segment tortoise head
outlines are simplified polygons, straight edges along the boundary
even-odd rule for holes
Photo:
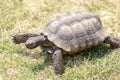
[[[47,38],[47,37],[43,35],[39,35],[41,36],[31,37],[27,40],[25,44],[28,49],[32,49],[37,47],[40,46],[46,42]]]

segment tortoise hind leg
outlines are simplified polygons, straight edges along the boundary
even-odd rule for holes
[[[27,39],[31,37],[40,36],[37,34],[28,33],[24,34],[18,34],[14,35],[12,39],[13,41],[13,43],[17,44],[21,43],[25,43],[27,41],[25,40],[29,40]]]
[[[63,74],[65,69],[64,68],[63,63],[62,50],[61,49],[57,49],[54,53],[52,59],[53,57],[53,63],[55,71],[55,74],[58,75],[62,75]]]
[[[110,44],[112,48],[120,48],[120,38],[111,37],[107,37],[104,41],[104,43]]]

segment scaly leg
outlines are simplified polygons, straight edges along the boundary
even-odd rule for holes
[[[104,43],[110,44],[112,48],[120,48],[120,38],[111,37],[107,37],[104,41]]]
[[[30,37],[40,36],[37,34],[28,33],[24,34],[18,34],[14,35],[12,39],[13,41],[13,43],[17,44],[21,43],[25,43],[27,39],[28,40]]]
[[[64,68],[63,63],[62,50],[61,49],[57,49],[54,53],[52,59],[53,57],[53,63],[55,71],[55,74],[60,75],[62,75],[63,74],[65,69]]]

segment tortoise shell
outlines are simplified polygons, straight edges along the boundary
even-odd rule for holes
[[[86,12],[73,12],[75,13],[71,13],[67,14],[57,17],[49,22],[46,26],[42,31],[41,33],[42,33],[47,36],[48,40],[54,43],[57,47],[61,48],[65,51],[67,52],[74,53],[81,51],[82,51],[93,46],[95,46],[103,42],[106,37],[107,37],[106,33],[103,28],[100,20],[98,15],[94,13]]]

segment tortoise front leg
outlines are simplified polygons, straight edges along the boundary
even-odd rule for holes
[[[107,37],[104,41],[104,43],[110,44],[112,48],[120,48],[120,38],[111,37]]]
[[[60,75],[62,75],[63,74],[65,69],[64,68],[63,63],[62,50],[61,49],[57,49],[54,53],[52,59],[53,57],[53,63],[55,71],[55,74]]]
[[[25,43],[26,41],[27,40],[31,37],[40,36],[38,34],[28,33],[24,34],[18,34],[14,35],[12,39],[13,41],[13,43],[17,44],[21,43]]]

